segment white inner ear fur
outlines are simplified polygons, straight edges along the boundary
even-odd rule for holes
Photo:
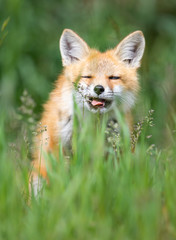
[[[140,61],[143,55],[145,46],[145,40],[142,32],[141,31],[137,31],[129,35],[119,43],[115,50],[115,54],[120,58],[120,60],[124,62],[131,67],[139,67],[140,65]]]
[[[63,64],[63,66],[66,66],[71,64],[76,61],[78,61],[84,58],[89,52],[89,48],[87,44],[75,33],[71,30],[67,29],[65,29],[60,39],[60,48]]]

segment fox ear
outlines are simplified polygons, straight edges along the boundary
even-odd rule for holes
[[[74,32],[72,30],[66,29],[65,29],[62,34],[60,40],[60,49],[62,58],[63,66],[66,66],[71,64],[84,58],[89,52],[89,48],[87,44]]]
[[[145,40],[142,32],[140,31],[135,31],[129,35],[120,42],[115,49],[115,53],[120,59],[120,60],[124,62],[131,67],[139,67],[140,65],[140,61],[142,58],[144,52],[145,44]]]

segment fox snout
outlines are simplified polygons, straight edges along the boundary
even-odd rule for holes
[[[94,88],[94,92],[98,95],[99,95],[104,92],[105,89],[104,88],[102,85],[96,85]]]

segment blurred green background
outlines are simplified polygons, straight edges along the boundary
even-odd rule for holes
[[[160,240],[176,240],[176,234],[175,226],[176,220],[176,213],[175,209],[176,197],[175,185],[176,181],[175,171],[176,167],[176,78],[176,0],[49,0],[0,0],[0,239],[85,239]],[[129,152],[129,138],[125,137],[122,143],[122,154],[117,158],[116,152],[104,142],[105,131],[101,124],[101,131],[95,131],[94,124],[85,124],[83,130],[79,132],[76,126],[73,141],[74,154],[70,161],[59,152],[59,165],[56,158],[50,157],[52,167],[48,172],[50,186],[45,186],[38,199],[33,198],[29,207],[29,199],[28,184],[32,167],[30,163],[33,146],[30,138],[36,124],[35,119],[39,119],[42,111],[42,104],[46,101],[55,81],[62,70],[61,59],[59,49],[59,38],[64,28],[70,28],[77,32],[90,46],[98,48],[102,51],[116,46],[120,40],[130,33],[136,30],[143,30],[146,41],[146,47],[141,67],[139,71],[141,90],[134,112],[136,122],[145,117],[150,109],[154,109],[154,127],[146,129],[145,124],[138,124],[144,126],[142,133],[134,154]],[[104,155],[106,151],[110,154],[107,162]],[[145,136],[153,135],[150,139]]]
[[[0,99],[1,117],[3,109],[8,115],[8,119],[13,120],[13,112],[20,104],[20,97],[25,88],[34,100],[36,104],[35,112],[39,118],[42,109],[42,105],[48,97],[49,92],[53,87],[53,83],[57,78],[58,74],[62,71],[61,60],[59,49],[59,38],[64,28],[70,28],[78,33],[91,47],[95,47],[102,51],[117,45],[120,40],[130,33],[136,30],[143,30],[146,40],[146,48],[140,71],[140,76],[141,92],[135,110],[135,115],[137,120],[143,117],[149,109],[155,109],[155,126],[153,129],[153,140],[159,144],[168,143],[170,142],[169,134],[167,130],[167,125],[174,130],[176,99],[176,0],[170,0],[76,0],[42,0],[38,1],[32,0],[0,0],[0,27],[9,17],[9,21],[4,30],[2,26],[0,34],[1,43],[0,48]]]

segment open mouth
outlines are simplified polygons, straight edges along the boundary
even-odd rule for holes
[[[112,100],[103,99],[101,98],[97,98],[89,97],[88,100],[89,105],[93,108],[97,109],[98,108],[102,108],[106,107],[105,108],[109,106],[112,102]]]

